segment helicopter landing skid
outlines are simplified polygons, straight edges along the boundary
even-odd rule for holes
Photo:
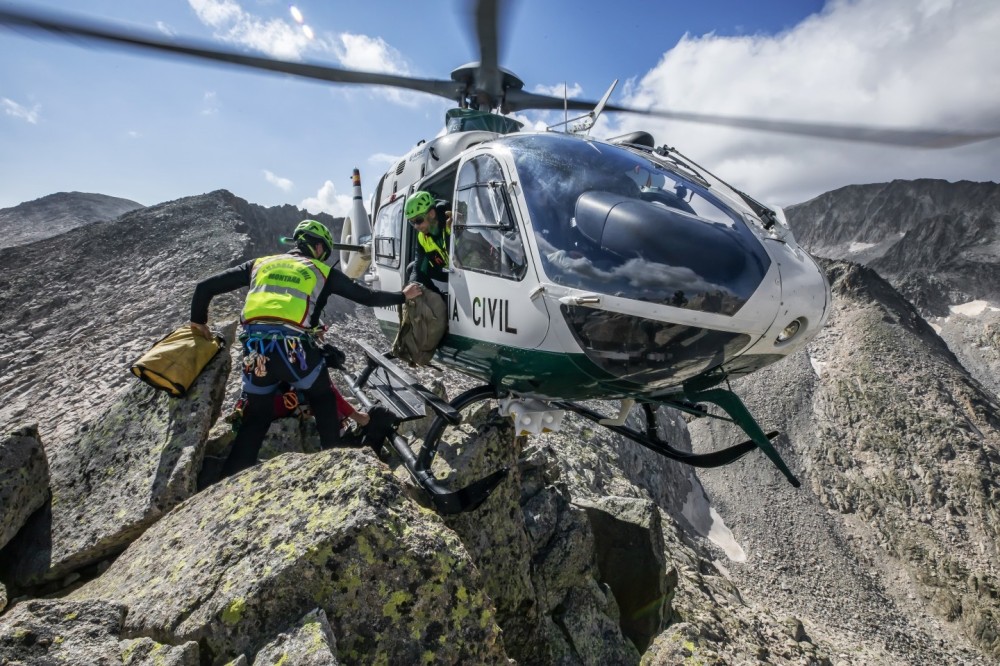
[[[792,486],[797,488],[801,485],[770,442],[779,435],[779,431],[764,432],[736,394],[723,389],[713,389],[705,391],[686,393],[683,400],[660,400],[655,403],[643,402],[642,406],[646,416],[646,433],[608,420],[605,416],[578,404],[566,401],[553,401],[553,405],[576,413],[670,459],[699,468],[715,468],[734,462],[756,448],[760,448],[783,474]],[[699,402],[709,402],[717,405],[729,415],[731,421],[743,429],[750,439],[738,444],[713,452],[697,454],[675,449],[658,436],[654,407],[661,405],[671,407],[698,417],[711,416]]]
[[[463,420],[460,412],[420,383],[392,361],[391,355],[379,352],[368,344],[358,341],[367,358],[366,367],[356,376],[344,372],[350,392],[368,410],[377,403],[368,397],[366,390],[377,396],[379,402],[393,413],[398,423],[425,417],[428,406],[435,416],[434,424],[457,425]],[[427,493],[438,513],[449,515],[475,509],[488,497],[507,474],[508,468],[501,469],[460,489],[452,491],[442,486],[430,471],[440,434],[432,440],[429,434],[419,455],[415,454],[407,441],[393,428],[387,440],[413,479]]]

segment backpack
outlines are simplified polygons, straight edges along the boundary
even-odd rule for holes
[[[428,365],[432,359],[435,351],[447,329],[447,307],[444,299],[440,294],[425,289],[421,296],[409,300],[401,306],[400,327],[392,347],[392,354],[412,365]]]
[[[181,397],[185,395],[205,367],[225,345],[225,341],[219,336],[212,340],[208,340],[197,334],[187,325],[183,325],[155,343],[153,347],[131,365],[130,370],[137,377],[154,388],[166,391],[174,397]]]

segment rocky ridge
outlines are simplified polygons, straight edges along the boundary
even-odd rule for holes
[[[790,612],[852,637],[860,656],[873,649],[904,663],[959,663],[982,650],[991,664],[1000,657],[997,546],[1000,527],[996,475],[1000,457],[1000,405],[972,379],[914,308],[871,271],[850,263],[827,263],[836,303],[830,322],[805,353],[733,384],[752,410],[769,413],[768,421],[783,432],[782,448],[812,492],[808,498],[784,485],[773,472],[755,461],[700,475],[711,497],[753,554],[744,562],[729,565],[735,581],[749,594],[765,595]],[[691,438],[707,447],[730,441],[734,434],[713,424],[693,424]],[[775,401],[776,387],[790,400]],[[856,663],[869,663],[870,653]]]
[[[7,395],[0,407],[0,424],[36,420],[47,447],[58,446],[111,396],[133,381],[126,367],[158,339],[189,319],[190,296],[196,283],[203,277],[261,254],[280,250],[278,239],[308,214],[291,206],[263,209],[222,190],[137,210],[110,221],[94,223],[30,245],[0,250],[0,336],[0,378]],[[235,318],[241,305],[239,296],[225,295],[212,303],[220,319]],[[64,417],[43,420],[34,414],[39,405],[56,405]],[[47,270],[21,271],[23,266],[45,266]],[[330,216],[320,216],[335,229],[340,229]]]
[[[193,282],[204,275],[265,251],[302,213],[261,210],[223,191],[136,211],[63,244],[54,239],[14,250],[18,265],[53,265],[54,284],[71,297],[52,307],[32,277],[4,268],[1,311],[35,312],[46,325],[21,331],[37,354],[0,353],[5,391],[0,407],[0,449],[30,460],[31,450],[45,450],[52,498],[27,518],[35,499],[16,484],[23,508],[8,522],[16,533],[0,556],[0,605],[16,600],[0,617],[0,660],[62,659],[71,663],[274,663],[283,656],[295,663],[436,663],[669,664],[810,664],[995,663],[995,501],[996,408],[925,321],[886,283],[848,263],[829,263],[836,305],[832,324],[807,351],[735,386],[766,425],[789,433],[778,446],[808,487],[794,492],[757,453],[726,469],[696,475],[612,434],[571,418],[563,432],[522,440],[487,410],[477,415],[475,437],[449,436],[438,458],[440,476],[455,484],[506,464],[512,472],[477,512],[444,520],[427,509],[400,469],[361,450],[318,451],[309,429],[290,419],[271,429],[267,462],[199,493],[196,478],[205,456],[226,447],[224,413],[238,375],[228,355],[220,355],[193,395],[176,401],[133,380],[123,368],[158,336],[184,320]],[[333,338],[358,363],[356,340],[378,341],[370,314],[336,302]],[[662,412],[660,427],[676,446],[714,447],[738,437]],[[423,380],[453,396],[467,385],[462,377],[425,370]],[[84,347],[103,364],[63,374],[66,355]],[[141,230],[140,240],[123,239],[125,252],[109,252],[101,241],[122,232],[117,223]],[[921,437],[927,432],[951,447],[955,456],[941,467]],[[232,320],[240,300],[214,300],[212,322]],[[63,406],[31,430],[36,401]],[[115,307],[90,298],[112,284]],[[24,553],[43,553],[48,535],[48,554],[23,567]],[[80,321],[89,321],[87,335],[70,336]],[[3,332],[16,330],[14,317],[0,322]],[[77,271],[58,267],[68,258]]]
[[[950,306],[981,298],[1000,304],[1000,184],[990,182],[948,181],[925,179],[876,184],[847,186],[786,209],[786,215],[798,241],[815,256],[848,260],[871,267],[891,283],[926,316],[948,316]]]
[[[845,187],[786,210],[797,239],[814,255],[857,262],[875,270],[913,304],[947,344],[966,370],[995,396],[1000,397],[1000,354],[995,343],[1000,323],[1000,186],[996,183],[950,182],[927,179]]]
[[[0,249],[25,244],[59,235],[71,229],[100,221],[112,220],[123,214],[143,207],[142,204],[129,200],[100,194],[73,192],[61,192],[0,210]]]

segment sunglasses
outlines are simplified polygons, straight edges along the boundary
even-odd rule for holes
[[[425,221],[426,217],[422,215],[411,219],[410,218],[409,222],[411,226],[417,226],[421,224]]]

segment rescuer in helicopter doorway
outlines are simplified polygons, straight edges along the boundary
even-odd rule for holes
[[[440,294],[440,289],[434,284],[435,280],[445,283],[448,281],[449,251],[451,240],[451,213],[448,202],[437,200],[427,191],[417,191],[407,199],[404,211],[406,219],[417,232],[416,257],[410,268],[408,279],[410,283],[418,283],[431,290]]]
[[[291,238],[281,238],[282,242],[296,246],[287,253],[254,259],[204,279],[196,285],[192,301],[190,326],[196,333],[210,339],[212,334],[207,325],[209,305],[213,297],[243,287],[250,287],[241,313],[243,356],[243,389],[247,395],[242,422],[222,471],[223,478],[254,465],[273,416],[273,395],[282,381],[302,391],[312,407],[322,447],[337,445],[339,425],[334,394],[331,388],[321,343],[324,328],[320,324],[320,316],[331,294],[336,294],[366,306],[379,307],[398,305],[421,294],[420,285],[409,285],[401,292],[374,291],[353,281],[340,271],[326,265],[335,243],[326,225],[314,220],[304,220],[296,226]]]

